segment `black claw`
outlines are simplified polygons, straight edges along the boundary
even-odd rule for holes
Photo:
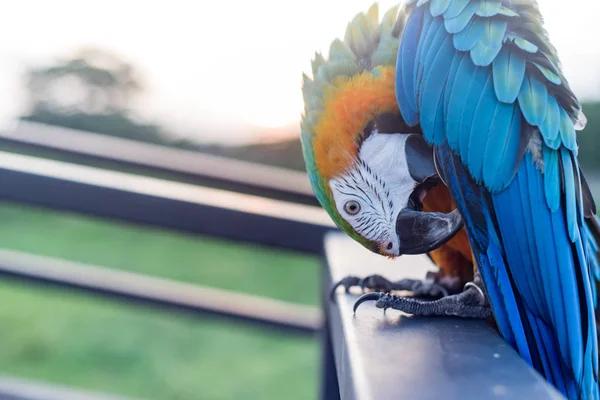
[[[449,296],[449,292],[441,285],[437,284],[432,284],[432,287],[437,289],[441,294],[441,298]],[[432,291],[431,289],[430,291]]]
[[[331,289],[329,295],[329,297],[331,301],[335,301],[335,294],[337,290],[341,285],[345,288],[345,292],[349,294],[349,291],[350,287],[355,286],[359,283],[360,279],[361,278],[350,276],[348,276],[335,283]]]
[[[381,293],[367,293],[360,297],[354,304],[354,313],[356,313],[358,306],[366,301],[376,301],[375,307],[386,310],[390,308],[417,316],[452,316],[465,318],[486,319],[492,317],[492,312],[490,307],[481,296],[478,290],[469,287],[467,290],[457,295],[453,295],[434,301],[426,301]]]
[[[378,275],[372,275],[364,277],[360,280],[359,285],[364,293],[369,289],[376,292],[383,292],[387,293],[391,291],[394,287],[394,283],[390,281],[382,276]]]
[[[370,277],[364,277],[360,280],[359,285],[364,295],[365,291],[366,293],[366,289],[367,283],[366,285],[367,279]]]
[[[372,293],[368,293],[364,294],[358,299],[356,301],[353,308],[353,312],[356,313],[357,308],[363,303],[367,301],[379,301],[385,294],[377,292],[370,292]]]

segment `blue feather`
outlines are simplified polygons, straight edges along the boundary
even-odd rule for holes
[[[419,9],[414,11],[406,23],[401,39],[400,47],[398,54],[396,77],[396,95],[400,110],[406,122],[409,126],[414,126],[418,124],[419,120],[419,116],[416,102],[416,98],[414,82],[415,66],[412,56],[416,52],[423,21],[422,10]]]
[[[566,148],[561,148],[561,157],[564,180],[564,193],[566,201],[566,207],[567,223],[569,235],[572,241],[575,242],[576,238],[578,224],[577,226],[576,196],[575,181],[573,170],[573,166],[570,153]]]
[[[519,104],[524,116],[528,123],[534,126],[540,126],[543,122],[546,114],[547,108],[548,94],[546,86],[542,84],[536,77],[526,76],[523,82],[518,98]]]
[[[445,26],[448,33],[454,34],[459,32],[463,30],[468,24],[474,16],[480,5],[476,2],[470,2],[459,15],[453,18],[446,18],[444,21]]]
[[[450,44],[449,51],[453,51],[446,60],[447,63],[450,62],[454,54],[454,53],[450,37],[441,25],[439,30],[433,38],[429,44],[429,49],[425,52],[421,53],[421,63],[423,70],[428,71],[438,71],[433,69],[433,61],[438,58],[438,53],[440,52],[443,45],[447,42]],[[428,78],[423,78],[424,80]]]
[[[549,209],[539,206],[544,196],[541,173],[533,163],[531,154],[527,154],[521,165],[517,178],[505,191],[493,196],[495,213],[502,232],[502,238],[506,237],[507,225],[516,225],[512,232],[517,232],[521,241],[531,237],[535,238],[535,245],[531,250],[541,258],[532,264],[519,267],[523,255],[514,249],[507,249],[506,253],[512,273],[522,272],[535,273],[538,279],[543,280],[542,286],[544,293],[545,302],[548,306],[541,316],[550,321],[557,338],[561,354],[568,357],[567,366],[581,361],[577,354],[581,354],[581,323],[578,310],[579,304],[572,267],[574,263],[570,251],[557,251],[557,249],[570,249],[565,225],[560,226],[562,212],[551,213]],[[510,199],[513,195],[521,197],[525,214],[532,217],[527,219],[514,218]],[[515,279],[519,294],[527,292],[525,279]],[[564,375],[561,364],[551,366],[557,370],[553,375],[558,378]],[[544,267],[543,273],[537,269]],[[552,295],[555,293],[562,293],[562,295]],[[543,340],[539,337],[536,342]]]
[[[480,66],[487,66],[492,63],[502,48],[505,34],[508,26],[506,21],[492,19],[488,19],[486,22],[486,27],[484,30],[483,36],[471,51],[471,57],[475,65]]]
[[[533,239],[533,229],[530,224],[526,224],[525,228],[527,231],[527,240],[519,241],[519,232],[515,231],[515,225],[507,224],[504,228],[505,232],[502,232],[504,247],[508,251],[516,251],[516,255],[522,264],[520,265],[534,265],[539,261],[537,255],[533,250],[535,245]],[[543,288],[540,283],[540,279],[535,275],[530,279],[526,272],[522,270],[517,270],[515,277],[518,275],[528,283],[529,291],[526,295],[529,303],[535,312],[539,315],[543,309],[543,299],[542,292]],[[526,220],[531,218],[529,210],[525,211],[527,205],[522,203],[519,197],[513,196],[507,199],[512,203],[510,205],[514,212],[514,218]]]
[[[565,229],[563,213],[552,213],[552,224],[550,234],[546,233],[546,236],[554,236],[556,262],[552,263],[550,267],[554,266],[554,271],[549,268],[549,274],[554,280],[552,291],[547,293],[548,297],[563,302],[563,315],[559,315],[556,310],[553,322],[559,334],[563,332],[560,328],[566,329],[566,335],[558,338],[562,354],[565,356],[567,364],[573,371],[575,377],[581,376],[584,352],[583,347],[581,309],[576,285],[574,268],[576,264],[571,251],[557,251],[557,249],[569,249],[570,244]],[[560,292],[559,296],[553,295]],[[545,239],[541,236],[540,240]]]
[[[555,363],[549,359],[551,359],[551,354],[557,354],[553,351],[554,346],[552,342],[552,338],[548,335],[548,329],[546,325],[535,316],[532,312],[528,311],[526,314],[528,320],[532,328],[533,336],[537,338],[541,338],[541,340],[535,343],[539,353],[540,362],[541,362],[543,370],[548,382],[555,386],[564,381],[555,379],[551,365]],[[564,386],[558,390],[566,391],[565,390]]]
[[[410,58],[414,63],[414,69],[413,84],[416,91],[418,78],[420,71],[420,65],[421,53],[428,48],[428,42],[430,35],[434,35],[440,27],[441,23],[438,19],[433,19],[429,12],[424,12],[424,9],[418,9],[421,13],[422,18],[419,18],[419,16],[416,12],[409,17],[408,24],[413,20],[422,19],[422,28],[415,53]]]
[[[534,54],[538,52],[539,48],[538,46],[534,44],[527,40],[520,37],[513,37],[513,42],[522,50],[529,53]]]
[[[431,22],[431,26],[425,36],[421,35],[422,42],[419,43],[417,57],[415,60],[415,79],[414,83],[416,92],[416,102],[418,107],[420,103],[420,92],[424,68],[424,62],[428,53],[431,49],[434,38],[439,38],[440,44],[445,35],[443,25],[439,19],[435,19]],[[425,12],[425,24],[429,14]]]
[[[480,19],[472,19],[468,26],[460,32],[454,35],[453,40],[454,47],[459,51],[469,51],[473,49],[483,35],[487,24],[484,20]]]
[[[421,111],[421,125],[423,130],[434,132],[433,139],[433,143],[438,144],[444,141],[444,131],[443,127],[444,115],[443,93],[447,80],[449,71],[446,67],[451,61],[455,55],[450,36],[446,35],[445,39],[440,48],[435,51],[435,56],[434,60],[430,62],[432,66],[427,70],[440,71],[439,73],[432,73],[428,74],[423,85]]]
[[[493,17],[499,13],[502,6],[501,2],[496,0],[481,0],[480,6],[476,13],[478,16],[485,17]]]
[[[544,310],[543,303],[544,298],[543,294],[542,277],[538,275],[534,269],[518,268],[522,265],[540,265],[540,257],[535,250],[535,245],[533,222],[529,202],[521,196],[514,195],[505,197],[505,201],[507,202],[506,206],[510,205],[514,212],[514,217],[519,218],[522,223],[521,228],[514,224],[504,224],[500,223],[500,232],[504,249],[508,254],[508,260],[512,262],[509,266],[512,275],[518,286],[518,291],[524,298],[525,304],[539,316]],[[525,177],[522,175],[515,180],[521,185],[525,182]],[[517,231],[518,227],[523,231]]]
[[[497,115],[500,113],[505,120],[510,122],[510,113],[508,119],[506,111],[510,112],[510,106],[499,103],[496,99],[491,76],[490,75],[483,89],[475,112],[473,121],[470,132],[462,132],[462,135],[469,135],[468,152],[468,158],[466,164],[473,177],[477,183],[481,183],[482,179],[484,155],[486,153],[481,149],[485,149],[488,139],[494,135],[492,123]],[[506,135],[506,131],[500,134]]]
[[[560,189],[561,185],[559,175],[559,162],[557,150],[553,150],[543,145],[544,177],[544,184],[546,201],[548,206],[552,212],[556,212],[560,204]]]
[[[568,149],[574,152],[576,156],[578,148],[576,140],[576,132],[573,123],[571,119],[564,109],[561,108],[560,132],[560,136],[562,140],[563,145]]]
[[[458,106],[462,108],[462,112],[460,125],[459,142],[459,149],[455,149],[455,151],[460,149],[459,153],[465,163],[467,159],[469,150],[469,136],[465,133],[470,132],[475,118],[475,112],[484,88],[488,80],[489,76],[488,70],[485,68],[477,67],[474,74],[467,96],[464,98],[460,99],[452,97],[449,108]],[[480,151],[483,149],[471,149],[474,151]]]
[[[446,11],[443,16],[446,19],[450,19],[455,18],[460,15],[465,8],[469,3],[472,0],[453,0]]]
[[[517,348],[522,357],[531,364],[532,360],[521,321],[519,309],[503,258],[503,251],[496,236],[489,229],[493,224],[487,208],[477,208],[482,205],[479,192],[481,188],[469,181],[469,175],[460,162],[456,161],[456,155],[446,144],[435,149],[440,168],[451,192],[456,194],[455,199],[458,208],[465,219],[465,225],[467,229],[479,270],[486,286],[486,290],[492,305],[501,303],[502,307],[494,307],[496,321],[501,333],[508,343]]]
[[[541,72],[548,81],[556,85],[560,85],[562,84],[562,80],[560,76],[556,72],[552,71],[547,68],[542,66],[537,63],[533,62],[532,64]]]
[[[599,398],[597,375],[597,346],[593,306],[596,294],[590,283],[590,276],[598,273],[589,259],[593,251],[589,233],[582,228],[582,194],[578,192],[575,132],[568,110],[563,110],[556,98],[571,100],[571,93],[556,65],[557,60],[542,28],[535,4],[505,0],[432,0],[430,4],[422,0],[423,9],[411,7],[409,19],[418,14],[423,27],[422,31],[401,41],[398,66],[401,71],[402,83],[398,83],[398,101],[402,103],[413,92],[414,109],[400,105],[403,116],[419,116],[425,138],[436,145],[440,170],[464,219],[475,258],[481,273],[502,335],[532,365],[567,396],[586,400]],[[541,161],[526,151],[528,140],[539,131],[541,136]],[[486,27],[481,34],[476,23],[483,18]],[[412,76],[412,86],[404,84]],[[511,31],[507,33],[506,23],[511,24]],[[476,184],[475,179],[483,181],[483,185]]]
[[[495,91],[499,101],[507,103],[512,103],[516,101],[525,77],[526,63],[524,59],[519,55],[511,51],[507,48],[503,48],[493,63],[493,74]]]
[[[560,146],[561,142],[559,135],[559,131],[561,114],[558,103],[553,96],[549,95],[547,102],[547,110],[544,121],[539,127],[543,139],[546,145],[555,150]]]
[[[463,52],[456,52],[453,59],[450,67],[450,71],[448,75],[448,79],[446,83],[446,87],[444,91],[444,115],[447,116],[448,114],[448,108],[450,96],[452,92],[456,78],[458,69],[463,59],[467,54]],[[447,130],[447,123],[446,128]]]
[[[520,194],[525,211],[529,218],[526,222],[527,237],[533,240],[532,254],[536,257],[535,268],[530,271],[539,276],[544,299],[546,304],[550,304],[551,308],[546,307],[540,314],[543,319],[550,319],[549,313],[552,309],[560,315],[564,314],[564,304],[562,300],[550,295],[560,283],[558,274],[554,272],[557,268],[555,255],[556,249],[552,247],[553,239],[545,237],[551,233],[551,220],[548,209],[541,207],[545,193],[541,194],[543,187],[538,176],[539,172],[534,165],[532,155],[528,153],[519,172],[518,178]],[[568,334],[564,326],[558,326],[559,341],[563,347],[563,355],[567,352],[566,344],[568,340]],[[545,266],[543,274],[538,270],[541,266]]]
[[[432,15],[432,16],[437,17],[443,14],[447,9],[451,2],[451,0],[431,0],[430,7],[430,11]]]
[[[507,105],[502,103],[498,103],[502,111],[501,113],[497,113],[490,127],[489,138],[485,148],[483,170],[483,180],[492,193],[503,190],[513,177],[516,158],[519,153],[518,148],[520,143],[521,127],[521,114],[518,108],[513,104]]]
[[[431,71],[431,66],[443,43],[448,40],[448,35],[445,31],[441,25],[436,34],[432,39],[428,50],[421,53],[421,60],[419,64],[421,73],[418,80],[417,91],[417,103],[418,107],[422,107],[423,98],[426,94],[424,90],[425,88],[424,82],[431,74],[424,75],[422,71]],[[450,60],[446,61],[450,63]]]
[[[532,358],[526,337],[523,333],[524,329],[518,304],[513,291],[510,277],[507,272],[507,268],[502,256],[501,245],[493,243],[488,248],[486,253],[489,261],[486,264],[482,256],[478,258],[477,264],[482,276],[485,281],[490,281],[496,284],[499,290],[495,293],[490,290],[490,285],[486,285],[487,293],[490,298],[494,297],[494,303],[503,303],[504,314],[502,311],[495,313],[496,321],[499,325],[502,335],[508,338],[509,342],[514,341],[514,346],[525,361],[532,366]]]
[[[462,53],[462,56],[455,58],[454,62],[458,62],[458,66],[455,65],[456,71],[454,75],[453,82],[449,82],[446,91],[445,101],[446,127],[446,134],[450,147],[456,151],[459,149],[460,125],[464,108],[466,104],[464,100],[467,96],[475,78],[476,74],[476,69],[470,60],[467,53]],[[427,136],[427,132],[423,133]]]

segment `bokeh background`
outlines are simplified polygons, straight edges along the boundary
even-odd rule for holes
[[[343,35],[347,23],[357,12],[366,10],[373,2],[359,0],[249,1],[136,1],[21,0],[3,3],[0,20],[0,129],[18,130],[20,121],[26,120],[299,170],[303,168],[298,135],[302,108],[301,73],[310,70],[310,60],[317,49],[327,53],[329,42]],[[155,311],[54,289],[25,286],[0,280],[0,374],[141,398],[160,399],[311,399],[318,393],[319,352],[318,341],[210,319],[202,320],[161,311]],[[0,201],[0,247],[248,293],[313,306],[319,305],[320,261],[315,257],[159,230]],[[539,0],[551,39],[559,51],[566,77],[583,102],[589,125],[579,136],[580,158],[595,195],[600,195],[600,50],[599,4],[584,0]],[[381,12],[396,2],[380,1]],[[0,150],[18,152],[25,150],[4,145]]]

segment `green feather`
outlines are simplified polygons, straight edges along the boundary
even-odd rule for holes
[[[323,97],[325,92],[332,87],[332,82],[339,77],[351,77],[369,68],[374,77],[378,76],[379,69],[384,66],[395,66],[399,43],[399,36],[406,20],[406,14],[395,7],[386,12],[380,24],[378,24],[378,6],[374,5],[365,13],[358,14],[349,24],[343,41],[339,39],[334,40],[329,49],[329,59],[325,60],[320,53],[316,53],[312,65],[312,80],[307,74],[303,75],[304,114],[302,118],[300,139],[302,144],[302,150],[310,182],[317,199],[336,225],[354,239],[366,247],[371,247],[371,242],[360,235],[342,218],[336,208],[328,184],[317,167],[314,153],[315,127],[324,111]]]

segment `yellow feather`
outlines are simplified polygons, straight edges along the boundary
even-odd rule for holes
[[[367,12],[367,15],[371,23],[371,26],[375,28],[379,25],[379,15],[378,4],[374,3],[369,9]]]
[[[370,71],[371,66],[394,66],[399,39],[397,34],[392,37],[392,30],[399,24],[403,27],[403,22],[398,15],[398,7],[393,8],[385,13],[381,26],[378,21],[378,7],[375,3],[366,13],[360,13],[348,24],[343,41],[339,39],[334,40],[330,46],[328,60],[324,59],[320,53],[316,53],[312,62],[312,80],[305,74],[303,78],[303,94],[305,106],[302,128],[303,135],[307,137],[314,137],[316,133],[316,125],[320,123],[323,118],[327,104],[326,98],[332,98],[342,93],[346,93],[341,86],[341,82],[350,82],[352,77],[362,76],[365,72],[368,79],[361,78],[352,82],[355,89],[361,87],[365,90],[370,87],[369,80],[373,83],[375,78],[379,79],[381,74],[378,68]],[[361,119],[358,124],[366,123]],[[367,112],[366,108],[359,113]],[[380,34],[385,33],[380,40]]]
[[[329,58],[330,62],[347,61],[356,63],[356,58],[349,47],[345,43],[339,39],[335,39],[332,43],[329,50]]]

